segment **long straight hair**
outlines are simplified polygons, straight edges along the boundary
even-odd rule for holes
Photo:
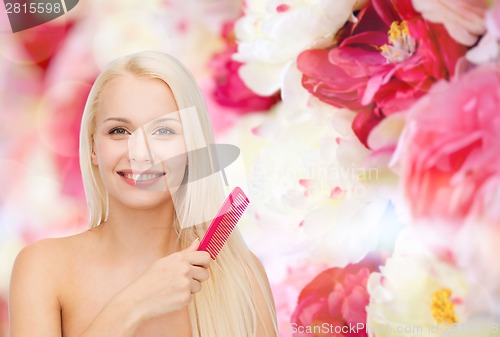
[[[108,213],[107,193],[100,176],[98,168],[91,163],[92,142],[96,127],[96,117],[102,90],[107,83],[120,76],[133,75],[142,78],[160,79],[168,85],[172,91],[179,110],[194,107],[197,114],[180,114],[188,156],[188,167],[186,174],[195,174],[197,165],[206,165],[206,163],[198,163],[194,150],[214,143],[214,138],[205,102],[200,89],[194,78],[186,67],[174,57],[158,52],[147,51],[125,56],[113,61],[103,70],[96,80],[90,92],[82,118],[80,138],[80,165],[89,211],[90,228],[95,227],[106,221]],[[265,336],[277,336],[277,332],[275,310],[271,292],[268,286],[266,277],[254,255],[250,252],[236,228],[217,259],[209,268],[210,277],[203,285],[202,291],[195,295],[188,308],[193,336],[204,337],[257,337],[257,324],[264,326],[264,317],[271,317],[273,324],[273,331],[264,331]],[[224,199],[225,193],[221,175],[215,174],[207,178],[198,180],[182,185],[174,196],[176,213],[174,224],[182,249],[187,248],[192,241],[203,235],[209,225],[205,220],[214,216]],[[258,304],[255,296],[256,292],[263,295],[265,309],[262,313],[262,303]],[[210,153],[209,158],[212,166],[217,159]]]

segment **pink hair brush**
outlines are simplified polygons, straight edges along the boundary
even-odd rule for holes
[[[249,200],[240,187],[235,187],[226,199],[205,234],[199,246],[198,251],[207,251],[214,261],[217,256],[237,224],[249,204]]]

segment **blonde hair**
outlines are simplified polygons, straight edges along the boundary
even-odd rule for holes
[[[101,73],[96,80],[89,95],[82,118],[80,140],[80,164],[89,211],[90,227],[98,226],[107,219],[107,194],[97,167],[91,164],[92,141],[96,126],[96,114],[101,92],[105,85],[115,78],[129,74],[144,78],[161,79],[171,88],[179,110],[191,107],[196,109],[197,115],[181,116],[188,155],[188,167],[187,174],[196,174],[197,160],[193,150],[215,143],[206,105],[201,92],[194,78],[186,67],[174,57],[162,53],[148,51],[125,56],[111,62]],[[190,320],[193,336],[206,337],[257,337],[257,326],[260,322],[265,328],[264,317],[271,317],[273,324],[273,331],[265,331],[265,336],[278,336],[274,305],[266,277],[254,255],[250,252],[237,229],[231,235],[215,262],[211,263],[209,280],[203,283],[202,291],[196,294],[189,306]],[[200,219],[209,219],[215,215],[224,198],[225,193],[221,175],[215,174],[209,177],[182,185],[174,197],[176,201],[176,217],[174,225],[184,250],[196,237],[202,237],[209,224]],[[257,303],[255,294],[260,292],[264,298],[265,312],[260,312],[262,304]],[[208,154],[212,166],[217,159],[212,154]],[[195,226],[184,227],[180,224],[200,224]],[[201,127],[201,132],[193,129]]]

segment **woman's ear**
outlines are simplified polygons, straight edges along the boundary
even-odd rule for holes
[[[98,166],[97,155],[96,157],[95,147],[95,143],[93,139],[92,142],[91,157],[91,161],[92,165],[97,166]]]

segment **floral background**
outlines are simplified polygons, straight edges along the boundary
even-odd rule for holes
[[[40,238],[70,235],[86,229],[86,208],[78,164],[78,132],[83,106],[93,80],[108,61],[126,53],[148,49],[167,51],[184,61],[195,74],[206,96],[218,142],[237,144],[242,151],[237,172],[231,178],[246,190],[252,202],[241,229],[248,243],[263,262],[273,288],[281,336],[500,336],[500,265],[497,261],[500,239],[500,0],[250,0],[244,2],[225,0],[81,1],[75,9],[55,21],[12,35],[5,12],[0,8],[0,335],[7,336],[7,298],[12,261],[22,247]]]

